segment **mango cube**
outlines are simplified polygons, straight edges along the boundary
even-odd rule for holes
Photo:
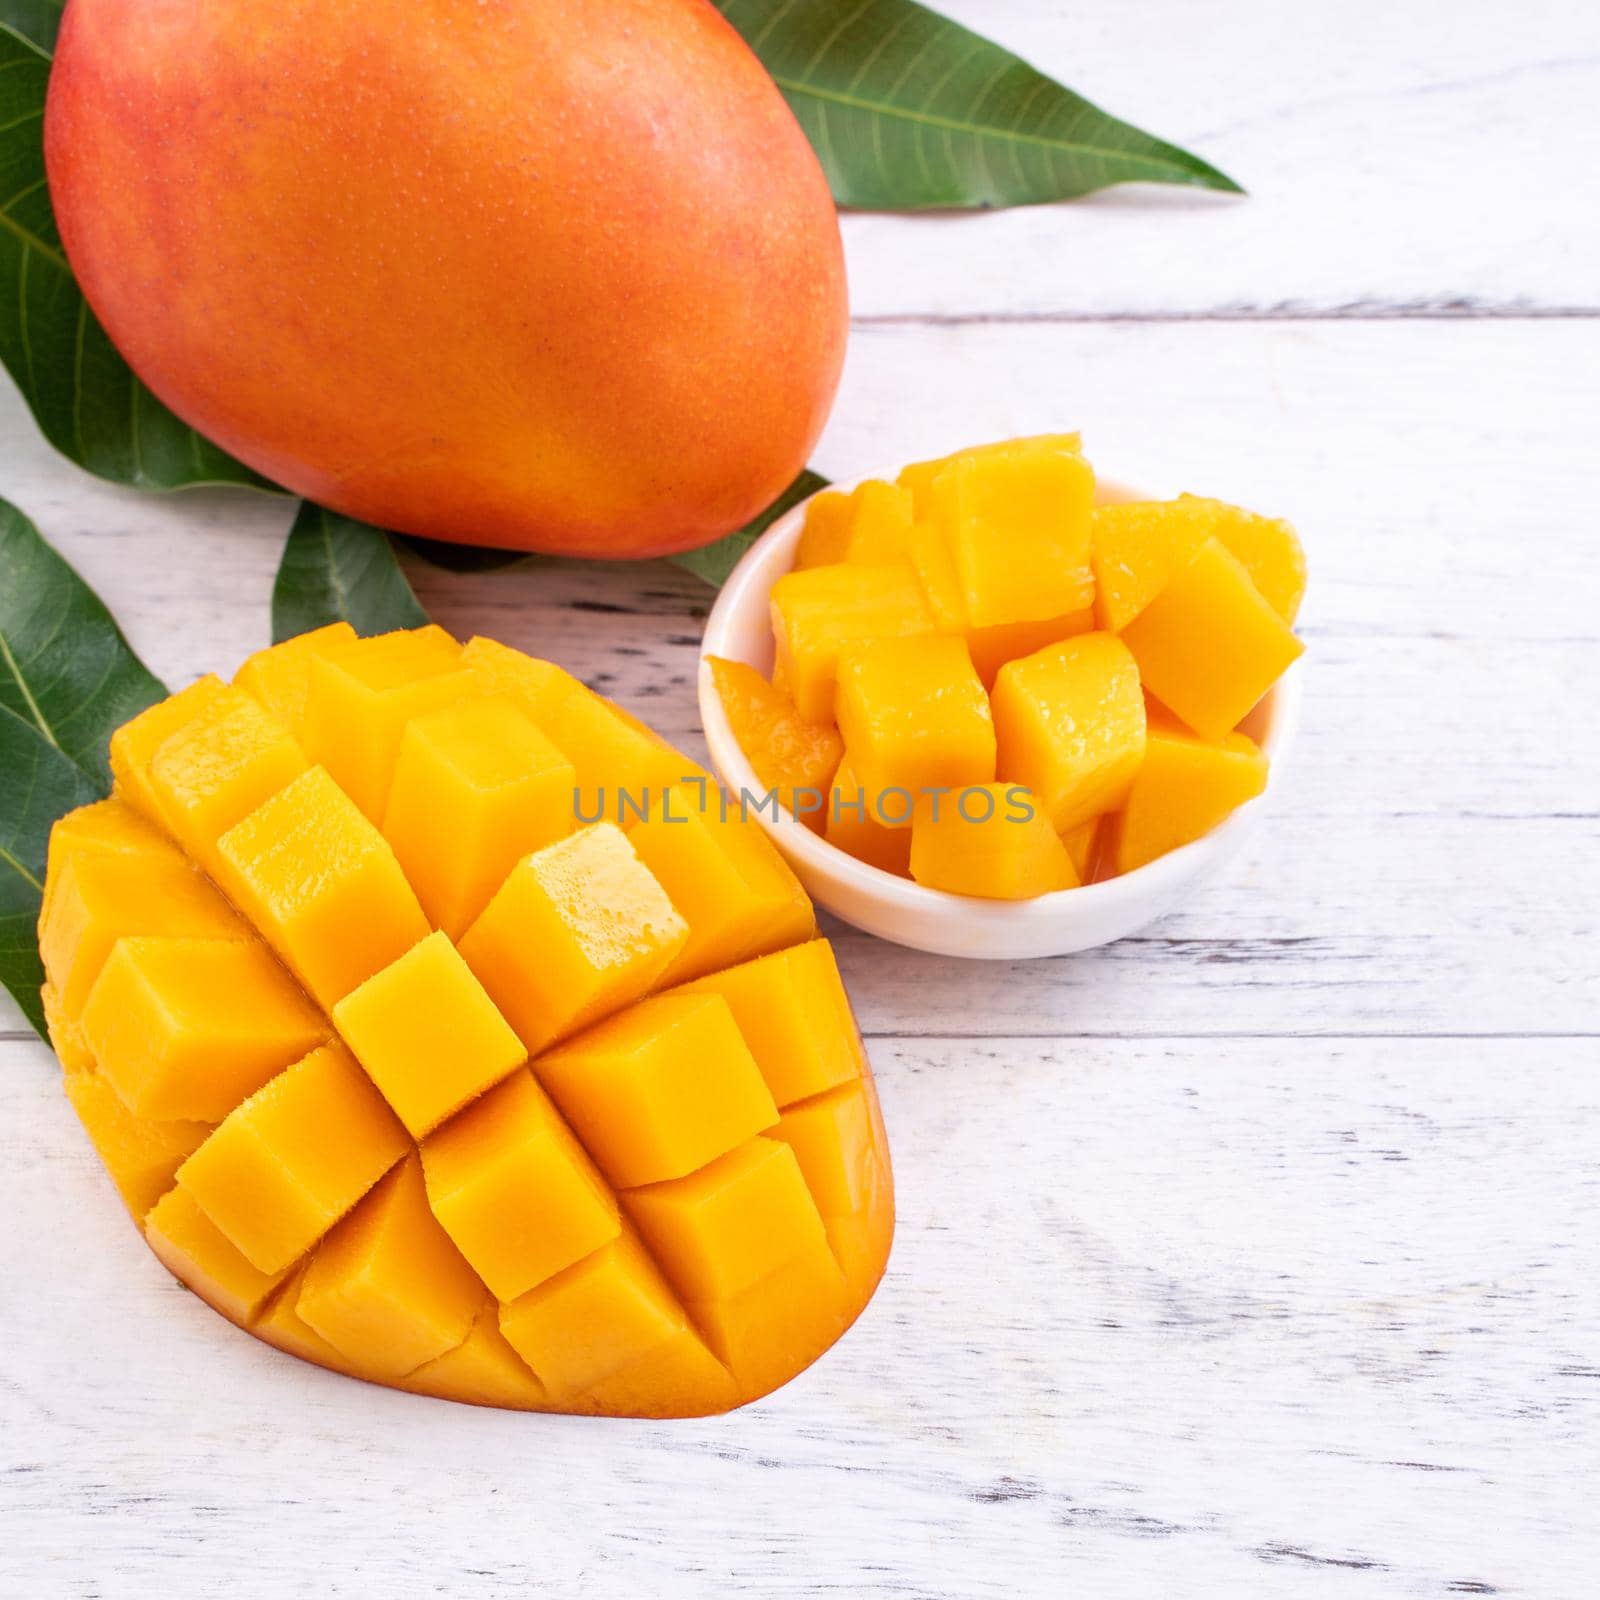
[[[149,785],[149,767],[154,755],[166,738],[191,720],[225,689],[220,679],[210,673],[162,701],[158,701],[112,733],[109,745],[109,760],[118,797],[159,827],[164,825],[160,803]]]
[[[172,1187],[177,1170],[212,1131],[208,1123],[178,1120],[160,1121],[135,1117],[101,1073],[89,1070],[71,1074],[65,1086],[67,1097],[135,1222],[141,1222],[152,1206]]]
[[[359,1368],[299,1316],[298,1300],[309,1262],[303,1262],[277,1284],[249,1322],[252,1334],[284,1353],[340,1373],[358,1376]]]
[[[528,1053],[447,935],[436,931],[350,993],[333,1008],[333,1019],[346,1043],[414,1139],[422,1139],[449,1116],[521,1065]]]
[[[902,877],[909,875],[910,829],[904,825],[891,826],[879,819],[884,797],[877,791],[869,793],[861,782],[848,756],[842,760],[830,791],[824,835],[827,842],[871,866]],[[892,806],[889,813],[897,818],[906,813],[904,807]]]
[[[850,495],[836,489],[827,489],[816,494],[807,502],[802,531],[794,563],[795,570],[835,564],[844,560],[851,520],[852,504]]]
[[[252,654],[241,665],[232,679],[234,685],[245,692],[298,742],[303,738],[313,662],[355,643],[357,635],[348,622],[339,621],[289,639]]]
[[[1042,449],[957,456],[933,482],[931,517],[955,565],[967,625],[979,628],[1053,618],[1083,610],[1093,604],[1094,582],[1091,564],[1094,473],[1081,456],[1054,450]]]
[[[274,1273],[298,1260],[412,1147],[402,1126],[352,1057],[340,1044],[329,1044],[314,1051],[279,1074],[232,1111],[177,1172],[177,1179],[230,1241],[260,1270]]]
[[[729,1300],[749,1288],[792,1258],[818,1246],[827,1254],[825,1230],[791,1149],[783,1142],[757,1136],[689,1176],[629,1191],[622,1196],[628,1215],[679,1294],[688,1301]]]
[[[614,1187],[628,1188],[686,1175],[777,1122],[778,1110],[725,1000],[716,994],[680,992],[642,1001],[536,1060],[534,1073]]]
[[[511,1301],[616,1237],[621,1226],[614,1198],[597,1169],[530,1072],[522,1069],[480,1099],[423,1143],[422,1154],[430,1206],[457,1246],[499,1301]]]
[[[217,1122],[279,1071],[300,1058],[327,1036],[327,1024],[260,941],[133,937],[120,940],[106,960],[82,1013],[84,1036],[102,1074],[138,1117]]]
[[[984,628],[969,628],[965,635],[974,667],[986,690],[992,691],[999,669],[1009,662],[1030,655],[1053,644],[1092,631],[1095,625],[1095,613],[1091,607],[1042,620],[1000,624]]]
[[[981,461],[1011,454],[1055,453],[1081,456],[1081,436],[1074,432],[1027,436],[970,447],[946,456],[910,464],[901,470],[896,480],[897,484],[912,493],[916,520],[926,522],[933,514],[933,488],[937,479],[953,462],[962,457],[970,457]]]
[[[523,1409],[548,1409],[549,1395],[542,1384],[504,1336],[499,1327],[500,1305],[487,1294],[466,1340],[402,1378],[399,1386],[416,1393],[474,1405]]]
[[[114,945],[126,935],[231,939],[248,937],[249,929],[212,885],[174,853],[162,850],[151,852],[78,852],[69,857],[53,884],[40,920],[39,945],[45,971],[58,994],[60,1017],[68,1024],[79,1020],[90,991]]]
[[[176,1278],[225,1317],[246,1326],[264,1306],[285,1274],[267,1274],[254,1267],[209,1219],[188,1192],[176,1186],[151,1208],[144,1221],[145,1238],[154,1254]]]
[[[1098,816],[1061,835],[1062,842],[1067,851],[1080,882],[1086,884],[1094,880],[1096,868],[1097,847],[1105,819]]]
[[[521,860],[460,943],[460,953],[530,1053],[646,993],[688,939],[689,927],[620,829],[600,822]]]
[[[50,1045],[56,1053],[66,1075],[70,1076],[93,1070],[93,1057],[82,1034],[81,1024],[66,1018],[56,986],[47,980],[40,986],[40,1001]]]
[[[412,720],[403,734],[382,828],[432,924],[458,939],[523,856],[570,833],[574,825],[575,768],[510,699],[488,698],[443,708]]]
[[[776,1105],[782,1108],[863,1076],[866,1059],[830,943],[819,938],[697,980],[674,993],[716,995],[726,1002]]]
[[[1252,741],[1235,732],[1216,742],[1201,740],[1172,720],[1160,718],[1151,722],[1145,762],[1119,812],[1107,819],[1105,848],[1112,871],[1126,873],[1206,834],[1242,804],[1265,791],[1269,763]]]
[[[58,819],[50,832],[47,853],[46,893],[41,910],[41,922],[48,916],[50,904],[69,859],[79,854],[114,854],[150,857],[163,856],[173,865],[184,864],[183,854],[156,825],[124,801],[114,797],[77,808]]]
[[[913,823],[910,864],[911,876],[922,885],[949,893],[1003,900],[1023,899],[1078,886],[1080,881],[1065,848],[1045,812],[1021,785],[998,783],[919,801]]]
[[[1267,517],[1217,500],[1181,495],[1177,504],[1202,506],[1210,512],[1213,519],[1211,531],[1243,565],[1254,585],[1287,625],[1293,626],[1306,588],[1307,574],[1304,550],[1292,525],[1281,519]]]
[[[311,768],[221,837],[217,849],[224,885],[319,1003],[326,1009],[427,935],[427,920],[390,846],[323,769]]]
[[[552,662],[537,659],[492,640],[479,636],[470,640],[461,650],[461,662],[471,675],[476,692],[511,699],[537,727],[547,732],[551,715],[568,697],[584,687],[579,680]]]
[[[1178,573],[1123,631],[1121,637],[1136,661],[1144,687],[1202,737],[1217,741],[1234,728],[1303,650],[1303,646],[1251,582],[1242,564],[1214,538]]]
[[[826,795],[843,755],[843,742],[833,724],[812,724],[800,716],[792,700],[747,663],[708,657],[705,664],[736,740],[750,762],[761,790],[778,795],[778,803],[820,833],[826,810]]]
[[[739,814],[737,802],[720,797],[728,810],[725,816],[714,801],[712,809],[674,811],[670,807],[634,828],[628,837],[644,866],[649,870],[689,928],[689,938],[658,977],[661,984],[675,983],[810,937],[815,930],[815,916],[804,888],[755,820]]]
[[[884,566],[841,564],[785,574],[772,586],[771,607],[779,664],[802,718],[823,724],[833,719],[837,667],[840,650],[849,643],[876,638],[909,636],[934,632],[934,622],[919,581],[908,562]]]
[[[1144,754],[1145,710],[1138,669],[1130,649],[1114,635],[1096,632],[1072,638],[1000,668],[992,699],[998,742],[997,774],[1002,780],[1031,790],[1056,832],[1069,832],[1120,803],[1138,771]]]
[[[483,1287],[430,1210],[418,1161],[413,1156],[394,1168],[321,1245],[306,1272],[297,1299],[298,1315],[347,1359],[379,1379],[396,1380],[465,1341],[483,1303]]]
[[[891,565],[904,561],[909,556],[913,519],[913,500],[909,490],[878,480],[867,480],[850,493],[846,530],[840,560],[861,565]]]
[[[221,835],[307,770],[306,759],[290,734],[242,690],[224,686],[195,715],[168,735],[149,762],[148,783],[169,832],[197,862],[215,870],[215,845]]]
[[[690,1330],[686,1314],[633,1230],[626,1227],[617,1239],[500,1309],[500,1328],[508,1341],[554,1396],[576,1395]]]
[[[312,659],[304,724],[305,751],[312,760],[325,768],[368,820],[381,821],[403,732],[411,718],[463,698],[472,688],[471,672],[462,664],[460,647],[440,629],[428,628],[358,640]]]
[[[913,801],[929,788],[954,788],[991,782],[995,776],[996,744],[990,705],[963,640],[942,635],[879,639],[851,645],[840,653],[836,712],[853,771],[871,796],[882,797],[889,789],[902,791]],[[877,805],[875,820],[893,827],[896,819],[885,804]]]

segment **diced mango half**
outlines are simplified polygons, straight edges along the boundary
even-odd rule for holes
[[[802,719],[791,698],[746,663],[708,656],[706,665],[735,737],[750,762],[762,793],[775,793],[779,805],[796,814],[817,832],[823,830],[827,795],[843,755],[843,742],[833,723],[817,724]]]
[[[1304,649],[1302,644],[1254,586],[1241,563],[1217,539],[1209,540],[1193,558],[1127,626],[1120,636],[1134,657],[1144,688],[1202,737],[1217,740],[1232,731]]]
[[[228,687],[211,678],[145,712],[114,738],[118,797],[64,817],[51,842],[40,923],[44,1007],[72,1105],[153,1251],[184,1284],[269,1345],[333,1371],[465,1403],[592,1414],[703,1415],[752,1400],[816,1359],[861,1310],[883,1271],[893,1223],[888,1156],[855,1021],[807,896],[764,832],[671,745],[560,669],[481,639],[462,650],[437,628],[364,640],[338,627],[257,653]],[[793,781],[837,760],[838,737],[786,704],[771,746]],[[624,827],[585,814],[600,795],[622,804]]]
[[[1006,783],[968,787],[944,796],[930,796],[918,802],[912,828],[910,871],[917,883],[949,893],[1004,900],[1018,900],[1079,886],[1080,879],[1048,815],[1024,787]]]
[[[886,566],[839,564],[786,574],[773,585],[771,603],[778,659],[801,717],[813,722],[827,722],[833,719],[836,674],[840,650],[847,644],[869,639],[933,633],[935,624],[918,579],[908,561]]]
[[[1129,647],[1114,635],[1097,632],[1074,637],[1004,666],[996,677],[993,706],[998,746],[997,773],[1000,780],[1029,788],[1057,832],[1069,832],[1119,804],[1138,771],[1144,752],[1146,714],[1138,669]]]

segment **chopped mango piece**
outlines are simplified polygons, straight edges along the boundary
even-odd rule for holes
[[[1063,834],[1062,839],[1080,883],[1093,882],[1096,866],[1097,844],[1103,824],[1103,818],[1096,817]]]
[[[217,849],[224,886],[323,1007],[329,1007],[425,936],[429,924],[389,845],[322,767],[313,767],[221,837]]]
[[[1300,642],[1252,584],[1242,564],[1217,540],[1210,540],[1123,631],[1121,637],[1136,660],[1143,687],[1201,736],[1217,741],[1234,728],[1304,649]]]
[[[1096,623],[1104,631],[1121,632],[1212,535],[1216,515],[1201,502],[1133,502],[1096,506],[1093,516],[1093,558]]]
[[[299,1314],[298,1301],[309,1261],[293,1269],[273,1290],[254,1316],[249,1329],[254,1335],[280,1351],[338,1373],[360,1375],[359,1368],[318,1333]]]
[[[327,1035],[327,1024],[260,941],[133,937],[120,940],[107,959],[83,1010],[83,1034],[99,1068],[132,1112],[141,1117],[217,1122],[278,1072],[307,1053]]]
[[[1145,761],[1120,811],[1107,819],[1104,848],[1112,871],[1126,873],[1206,834],[1242,804],[1265,791],[1269,762],[1249,738],[1233,732],[1217,743],[1199,739],[1176,722],[1163,718],[1151,722]]]
[[[751,764],[761,790],[777,794],[778,803],[820,833],[826,809],[826,795],[842,757],[843,745],[836,726],[809,722],[800,716],[792,700],[745,663],[707,656],[706,665],[735,737]]]
[[[210,1124],[193,1121],[161,1121],[139,1118],[129,1111],[110,1083],[98,1072],[87,1070],[72,1074],[66,1084],[67,1097],[133,1218],[140,1223],[153,1205],[172,1187],[178,1169],[211,1132]]]
[[[553,1396],[575,1396],[690,1330],[687,1316],[632,1228],[625,1228],[617,1239],[500,1309],[500,1330]]]
[[[913,523],[913,500],[909,490],[878,480],[867,480],[850,493],[846,533],[840,560],[863,565],[890,565],[908,559]]]
[[[453,938],[461,937],[521,857],[573,831],[576,772],[571,763],[509,698],[488,698],[443,708],[412,720],[403,734],[382,828],[432,923]]]
[[[579,680],[552,662],[535,659],[495,641],[479,636],[470,640],[462,649],[461,658],[480,693],[508,698],[518,705],[535,725],[547,733],[550,715],[560,703],[583,687]]]
[[[208,674],[166,699],[156,702],[113,733],[109,745],[109,759],[118,797],[156,825],[163,825],[162,809],[149,784],[149,763],[169,735],[187,723],[225,688],[218,676]]]
[[[1050,645],[1091,631],[1096,624],[1093,607],[1042,620],[1002,624],[990,627],[968,629],[965,635],[974,666],[986,690],[992,691],[999,669],[1008,662],[1033,654]]]
[[[502,1333],[499,1326],[500,1306],[487,1295],[466,1339],[457,1346],[415,1370],[400,1381],[400,1387],[424,1395],[475,1405],[521,1409],[548,1409],[548,1392]]]
[[[500,1301],[511,1301],[617,1236],[621,1226],[614,1197],[593,1163],[528,1070],[520,1070],[425,1141],[422,1155],[431,1207],[459,1249]]]
[[[384,1380],[396,1380],[465,1341],[482,1306],[484,1288],[430,1210],[419,1162],[413,1156],[394,1168],[328,1236],[307,1268],[297,1301],[298,1316],[364,1372]]]
[[[649,989],[689,938],[689,927],[619,828],[601,822],[530,855],[515,866],[499,891],[460,942],[460,953],[530,1053],[639,997]]]
[[[403,732],[411,718],[463,698],[473,687],[472,675],[462,661],[460,647],[440,629],[427,628],[358,640],[312,659],[304,725],[305,750],[310,759],[324,767],[370,822],[381,821]]]
[[[990,706],[963,640],[942,635],[879,639],[850,645],[841,652],[838,665],[837,717],[854,774],[874,798],[899,789],[914,801],[928,789],[946,789],[991,782],[995,776],[996,742]],[[894,827],[895,818],[881,802],[875,807],[876,821]]]
[[[303,738],[313,661],[338,652],[356,641],[357,635],[348,622],[339,621],[260,650],[248,657],[234,674],[233,684],[248,694],[298,742]]]
[[[176,1186],[150,1209],[143,1224],[146,1240],[155,1255],[175,1277],[225,1317],[246,1326],[267,1301],[285,1274],[267,1274],[254,1267],[208,1218],[188,1192]]]
[[[533,1067],[537,1077],[614,1187],[632,1187],[686,1175],[776,1122],[778,1111],[726,1000],[715,994],[679,992],[641,1002],[538,1058]]]
[[[51,830],[48,844],[45,894],[41,910],[41,924],[49,915],[51,902],[69,859],[78,854],[117,854],[149,857],[163,856],[174,865],[185,863],[181,851],[158,827],[121,799],[114,797],[77,808],[58,819]]]
[[[291,735],[242,690],[224,686],[161,743],[148,764],[147,781],[169,832],[196,861],[216,871],[216,843],[221,835],[307,770],[307,761]]]
[[[844,645],[861,640],[931,633],[935,625],[920,583],[908,562],[883,567],[843,564],[784,574],[771,589],[771,605],[778,659],[802,718],[823,724],[833,719],[838,654]]]
[[[641,859],[689,927],[689,938],[659,976],[660,984],[675,983],[810,937],[815,931],[815,915],[803,887],[753,817],[739,815],[738,803],[729,799],[725,816],[718,809],[673,811],[669,808],[635,827],[628,837]]]
[[[998,743],[997,774],[1003,780],[1031,789],[1057,832],[1068,832],[1120,803],[1138,771],[1144,753],[1145,711],[1138,670],[1130,649],[1114,635],[1098,632],[1072,638],[1002,667],[995,681],[993,706]]]
[[[422,1139],[449,1116],[521,1065],[528,1053],[447,935],[434,932],[333,1006],[333,1019],[346,1043],[414,1139]]]
[[[902,877],[909,876],[910,829],[897,819],[909,816],[909,807],[891,804],[890,814],[898,820],[894,827],[878,819],[883,799],[881,792],[868,793],[847,756],[841,761],[828,797],[828,808],[824,834],[826,841],[867,864]]]
[[[776,1104],[781,1108],[862,1076],[867,1072],[861,1041],[830,943],[821,937],[698,980],[675,994],[716,994],[726,1001]]]
[[[844,559],[850,528],[852,506],[850,495],[838,490],[828,489],[816,494],[807,502],[802,531],[794,563],[796,570],[835,564]]]
[[[59,993],[54,984],[46,980],[40,987],[40,1001],[49,1041],[61,1064],[65,1074],[69,1076],[92,1070],[94,1066],[93,1056],[84,1040],[80,1023],[68,1019],[64,1013]]]
[[[786,1109],[772,1136],[791,1146],[824,1223],[830,1247],[848,1280],[874,1279],[882,1271],[888,1230],[892,1224],[893,1189],[877,1097],[870,1078],[863,1078]]]
[[[966,624],[978,628],[1049,619],[1081,611],[1094,603],[1094,581],[1091,567],[1093,471],[1080,455],[1037,448],[992,454],[969,453],[956,457],[933,482],[931,517],[954,562]]]
[[[128,935],[229,939],[249,937],[248,928],[210,883],[180,859],[163,850],[155,852],[83,852],[70,855],[53,885],[38,933],[44,970],[57,991],[60,1017],[68,1024],[79,1020],[90,991],[117,940]]]
[[[403,1127],[349,1053],[339,1044],[329,1044],[311,1052],[234,1109],[186,1161],[176,1177],[229,1240],[260,1270],[271,1273],[292,1264],[316,1243],[412,1147]]]
[[[912,493],[916,517],[919,522],[926,521],[933,513],[933,485],[944,470],[961,456],[975,457],[981,460],[1012,453],[1052,452],[1070,455],[1081,455],[1081,436],[1077,433],[1055,433],[1015,438],[967,448],[954,454],[911,464],[902,469],[895,481]]]
[[[818,1246],[827,1253],[825,1230],[791,1149],[780,1141],[757,1136],[689,1176],[629,1191],[622,1196],[628,1215],[679,1294],[690,1301],[721,1301],[735,1297],[796,1256]]]
[[[1257,589],[1287,625],[1293,626],[1303,598],[1307,579],[1306,560],[1301,542],[1291,524],[1218,501],[1180,495],[1178,505],[1198,504],[1210,511],[1214,519],[1211,531],[1243,565]]]
[[[912,829],[910,868],[912,877],[924,886],[956,894],[1007,900],[1024,899],[1080,885],[1072,861],[1044,810],[1022,785],[998,783],[919,800]]]

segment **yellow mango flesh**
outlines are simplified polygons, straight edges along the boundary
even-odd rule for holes
[[[1216,539],[1208,541],[1181,572],[1172,578],[1120,635],[1135,659],[1144,688],[1202,737],[1218,740],[1234,729],[1303,650],[1303,646],[1251,582],[1241,563]]]
[[[910,832],[906,825],[890,826],[878,818],[883,796],[876,792],[869,795],[847,756],[840,764],[829,797],[824,836],[828,842],[869,865],[902,877],[909,874]]]
[[[960,457],[973,457],[980,460],[1022,452],[1052,452],[1070,455],[1081,455],[1081,436],[1076,433],[1057,433],[1022,437],[967,448],[951,455],[911,464],[902,469],[896,480],[897,484],[912,493],[916,520],[923,521],[931,515],[933,507],[932,486],[944,470]]]
[[[945,892],[1003,900],[1025,899],[1079,885],[1080,879],[1065,848],[1043,809],[1020,787],[999,782],[918,802],[912,827],[910,873],[919,884]]]
[[[747,664],[708,656],[707,666],[735,737],[750,762],[761,791],[775,793],[782,808],[795,812],[816,831],[821,831],[826,810],[825,797],[839,767],[844,745],[834,724],[814,724],[801,717],[791,698]]]
[[[639,723],[559,670],[482,639],[463,651],[433,629],[357,643],[338,630],[254,656],[230,688],[213,679],[145,714],[117,742],[119,797],[63,818],[52,840],[40,934],[50,1027],[61,1045],[68,1096],[152,1249],[183,1283],[270,1345],[331,1370],[467,1403],[599,1414],[700,1415],[752,1400],[814,1361],[861,1310],[883,1272],[893,1226],[887,1148],[849,1003],[804,893],[758,826],[692,786],[699,770]],[[673,809],[630,819],[631,833],[575,815],[574,777],[615,794],[667,790]],[[805,1164],[779,1132],[783,1116],[844,1089],[850,1114],[801,1118]],[[841,1148],[831,1154],[815,1135],[832,1125]],[[364,719],[340,742],[340,717]]]
[[[1127,646],[1112,634],[1090,632],[1003,666],[996,680],[993,703],[998,746],[997,775],[1031,790],[1056,831],[1066,833],[1119,804],[1137,773],[1144,754],[1145,709],[1137,666]]]
[[[901,790],[913,804],[924,789],[984,784],[994,779],[996,754],[995,730],[989,703],[963,640],[942,635],[879,639],[853,645],[840,654],[836,713],[852,771],[870,795],[879,798],[874,818],[892,826],[895,818],[884,798],[886,790]]]
[[[844,559],[851,519],[851,497],[840,490],[822,490],[807,502],[801,535],[793,565],[796,570],[835,564]]]

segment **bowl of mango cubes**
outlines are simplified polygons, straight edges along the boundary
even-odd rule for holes
[[[1195,494],[1160,500],[1095,475],[1076,434],[1051,434],[982,445],[812,496],[777,519],[752,545],[721,591],[704,631],[698,694],[708,747],[730,805],[760,820],[818,904],[865,931],[929,953],[1000,959],[1069,954],[1123,937],[1153,921],[1238,851],[1259,817],[1273,768],[1282,766],[1298,714],[1300,641],[1293,629],[1307,580],[1302,545],[1289,523]]]

